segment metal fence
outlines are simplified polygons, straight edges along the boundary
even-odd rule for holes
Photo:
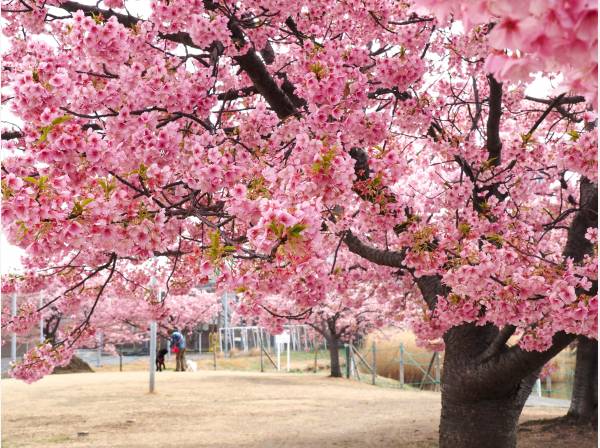
[[[385,347],[379,349],[374,341],[371,345],[359,348],[352,344],[345,344],[345,377],[361,381],[369,382],[373,385],[378,385],[403,388],[407,386],[420,389],[429,389],[438,390],[441,382],[441,367],[443,360],[443,354],[436,352],[422,352],[412,353],[405,349],[404,344],[400,344],[398,348]]]
[[[402,342],[397,348],[386,345],[379,347],[374,341],[369,345],[360,347],[350,344],[345,344],[345,376],[355,380],[385,387],[405,388],[410,387],[422,390],[440,390],[444,352],[410,352]],[[553,383],[551,375],[539,380],[533,386],[532,394],[543,397],[570,399],[573,385],[574,370],[567,368],[562,381]]]
[[[278,343],[277,338],[260,327],[231,327],[224,331],[213,331],[209,335],[208,353],[200,351],[195,355],[190,349],[187,356],[197,362],[200,369],[283,371],[298,373],[328,373],[330,369],[330,354],[326,342],[303,326],[297,325],[286,328],[289,337],[284,344]],[[402,342],[395,347],[387,343],[372,342],[361,346],[348,343],[338,349],[342,374],[347,378],[383,387],[403,388],[408,387],[421,390],[440,390],[443,361],[443,352],[410,351]],[[553,382],[550,375],[535,384],[533,394],[546,397],[570,399],[573,383],[575,350],[563,355],[567,360],[563,365],[559,382]],[[121,371],[123,365],[145,360],[148,356],[129,356],[124,347],[118,347],[118,356],[103,354],[103,341],[100,337],[96,348],[78,351],[78,355],[93,367],[118,364]],[[7,343],[2,349],[2,375],[9,369],[9,347]],[[572,360],[572,366],[567,362]]]

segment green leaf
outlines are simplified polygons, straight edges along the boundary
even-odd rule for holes
[[[574,130],[569,130],[571,131],[567,131],[567,133],[571,138],[572,141],[576,141],[579,139],[580,135],[580,134],[578,131]]]
[[[117,186],[115,181],[113,180],[109,182],[108,179],[99,179],[97,180],[102,189],[103,189],[106,200],[108,201],[113,190],[115,190]]]
[[[19,227],[18,234],[19,241],[22,241],[25,237],[29,231],[29,230],[24,221],[20,220],[16,221],[16,223]]]
[[[532,141],[532,134],[528,133],[527,134],[523,134],[519,135],[521,136],[522,143],[526,145]]]
[[[291,236],[299,236],[301,232],[307,228],[307,225],[301,223],[297,223],[288,229],[288,234]]]
[[[140,163],[140,165],[138,169],[132,171],[131,174],[138,174],[142,180],[147,180],[147,174],[148,168],[144,163]]]
[[[274,221],[269,224],[269,229],[274,233],[276,237],[281,238],[285,229],[285,226]]]
[[[458,229],[463,236],[468,236],[469,233],[471,229],[471,226],[467,223],[461,223],[458,225]]]
[[[48,135],[52,130],[56,126],[72,119],[72,116],[67,114],[60,117],[55,118],[49,125],[41,128],[41,134],[36,143],[37,144],[44,143],[47,139]]]
[[[95,14],[97,13],[92,13],[91,15],[96,24],[100,25],[101,24],[104,22],[104,18],[102,14],[101,13]]]
[[[493,244],[497,247],[499,248],[503,246],[504,241],[503,236],[495,233],[493,233],[488,235],[487,234],[486,238],[489,242]]]
[[[336,155],[336,151],[335,148],[331,148],[323,154],[321,160],[313,163],[311,168],[314,173],[327,173],[329,170]]]
[[[51,125],[54,126],[61,124],[68,121],[72,119],[72,116],[71,116],[67,114],[56,118],[53,121],[52,119]]]
[[[325,76],[326,70],[324,66],[321,63],[317,62],[310,65],[309,68],[310,71],[315,74],[316,77],[319,81]]]
[[[27,176],[23,178],[23,180],[29,183],[31,183],[38,187],[39,191],[44,191],[47,187],[48,180],[48,176],[43,176],[35,177],[31,176]]]
[[[85,210],[85,206],[92,202],[95,199],[91,198],[86,198],[81,201],[75,201],[73,208],[69,217],[70,219],[76,218],[82,215]]]

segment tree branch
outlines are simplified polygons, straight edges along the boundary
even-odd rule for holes
[[[290,99],[278,85],[268,71],[266,66],[252,47],[246,54],[234,57],[242,69],[252,81],[256,89],[264,98],[281,120],[296,113],[296,109]],[[88,16],[100,14],[107,18],[114,17],[125,26],[130,27],[134,26],[141,20],[130,15],[121,14],[111,10],[102,9],[94,6],[85,5],[71,1],[67,1],[59,6],[70,12],[81,10]],[[195,48],[199,48],[188,33],[180,32],[176,33],[159,33],[160,38]],[[231,17],[228,23],[228,27],[232,34],[233,39],[241,44],[245,43],[243,30],[235,18]],[[222,47],[221,42],[212,42],[211,47]]]
[[[510,337],[514,334],[516,330],[516,326],[512,325],[506,325],[498,334],[492,342],[481,355],[480,357],[482,361],[485,361],[501,352],[502,350],[506,348],[506,344]]]
[[[350,251],[378,265],[399,268],[404,268],[403,262],[406,254],[406,248],[399,252],[380,249],[369,246],[364,243],[350,231],[347,231],[344,238],[344,242]]]
[[[8,132],[3,132],[1,136],[1,140],[9,140],[21,138],[23,137],[23,133],[19,131],[6,131]]]
[[[425,276],[419,277],[416,281],[422,295],[430,310],[434,310],[437,303],[437,296],[447,296],[451,290],[442,283],[442,278],[438,275],[431,275],[429,276]]]
[[[499,134],[500,130],[500,122],[502,111],[502,83],[499,83],[490,73],[487,77],[490,89],[489,102],[489,111],[487,123],[487,139],[488,161],[494,166],[499,166],[501,162],[501,153],[502,145]]]

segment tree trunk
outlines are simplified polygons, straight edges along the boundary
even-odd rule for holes
[[[442,391],[442,410],[441,414],[439,448],[515,448],[517,437],[517,425],[524,403],[517,394],[503,399],[491,400],[465,401],[460,398],[455,399]]]
[[[598,399],[597,395],[598,363],[598,341],[581,336],[578,339],[575,374],[572,394],[571,403],[567,416],[572,418],[578,422],[583,423],[597,421]]]
[[[465,370],[472,361],[466,354],[445,354],[442,384],[442,407],[440,425],[439,448],[516,448],[518,419],[535,381],[537,375],[531,375],[508,388],[505,379],[510,383],[511,379],[499,378],[495,381],[488,381],[494,374],[493,369],[482,369],[469,379],[465,381]],[[488,384],[485,391],[479,389],[481,380]]]
[[[340,366],[339,353],[339,341],[336,335],[330,335],[327,339],[329,352],[330,356],[330,365],[331,377],[335,377],[337,378],[342,377],[342,374]]]
[[[439,448],[516,448],[518,419],[543,364],[558,352],[559,348],[545,352],[536,352],[539,359],[532,368],[521,370],[523,363],[518,361],[515,367],[507,367],[507,362],[522,352],[500,346],[500,353],[490,358],[485,349],[499,337],[503,340],[508,337],[491,325],[481,326],[467,324],[448,330],[444,338],[446,345],[442,375],[442,408],[439,432]],[[557,346],[565,347],[571,339],[566,337],[557,337]]]
[[[61,367],[56,367],[52,373],[55,374],[77,373],[84,372],[93,372],[93,369],[84,361],[78,357],[74,355],[68,365]]]

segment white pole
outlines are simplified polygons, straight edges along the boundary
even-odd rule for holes
[[[167,348],[168,352],[167,356],[170,361],[171,355],[171,342],[170,338],[167,342]]]
[[[11,360],[13,363],[16,362],[17,356],[17,336],[15,332],[12,333],[11,342]],[[17,298],[16,293],[12,295],[12,312],[11,314],[13,318],[15,318],[17,314]]]
[[[150,333],[149,356],[149,392],[154,394],[155,386],[156,357],[156,346],[157,324],[154,320],[150,322]],[[154,289],[156,288],[157,282],[156,278],[152,277],[150,282],[150,286],[152,289],[152,294],[155,293]]]
[[[39,331],[40,343],[43,343],[45,339],[44,334],[44,321],[43,317],[40,317],[39,326]],[[43,305],[43,297],[44,296],[40,295],[39,302],[39,307],[41,308]]]
[[[149,392],[153,393],[155,389],[155,381],[156,359],[156,345],[157,325],[156,321],[150,321],[150,363],[149,388]]]
[[[281,359],[281,349],[280,351],[281,346],[280,342],[276,340],[277,354],[277,370],[280,371]]]
[[[287,367],[286,371],[289,372],[290,370],[290,362],[291,358],[290,347],[290,343],[288,340],[287,347]]]
[[[224,329],[223,327],[224,343],[224,356],[227,357],[229,351],[228,336],[228,299],[227,293],[224,293],[223,298],[223,321]]]
[[[542,391],[541,384],[541,380],[538,378],[535,383],[535,386],[536,394],[538,397],[542,397]]]

